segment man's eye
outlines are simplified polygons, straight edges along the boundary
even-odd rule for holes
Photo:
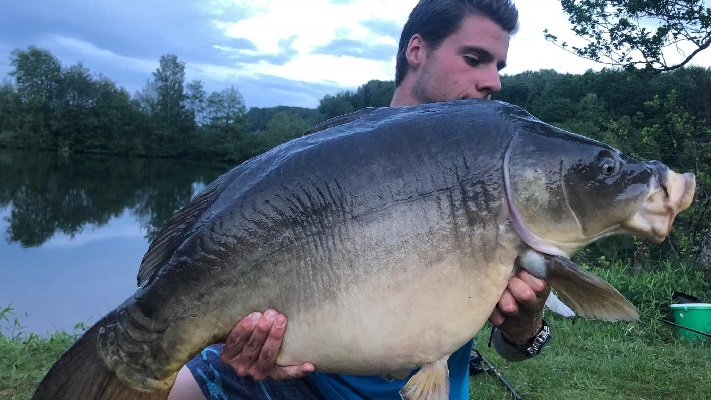
[[[476,67],[480,65],[481,63],[478,57],[470,55],[465,55],[464,58],[465,62],[469,65],[473,67]]]

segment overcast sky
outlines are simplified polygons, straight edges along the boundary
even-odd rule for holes
[[[157,68],[160,55],[172,53],[186,63],[186,81],[200,79],[208,92],[234,86],[243,94],[247,107],[268,107],[280,105],[315,107],[324,95],[354,89],[372,79],[392,80],[394,76],[394,57],[402,26],[417,0],[140,0],[107,1],[87,0],[4,0],[0,13],[0,79],[10,71],[9,54],[14,48],[25,49],[31,45],[51,51],[66,66],[82,61],[91,72],[103,74],[132,93],[141,89]],[[602,66],[579,58],[545,41],[542,33],[545,28],[568,42],[575,40],[558,0],[517,0],[521,27],[511,43],[506,74],[514,74],[528,70],[553,69],[559,72],[582,73],[589,69],[599,70]],[[711,51],[705,50],[694,61],[695,65],[711,66]]]

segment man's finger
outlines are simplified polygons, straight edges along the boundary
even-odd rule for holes
[[[512,278],[509,282],[509,287],[503,292],[501,297],[497,305],[498,310],[499,310],[504,318],[507,316],[516,314],[518,311],[518,305],[517,301],[515,297],[512,293],[510,288],[511,286],[511,280],[516,278]]]
[[[244,346],[251,336],[262,314],[258,312],[254,312],[243,319],[235,326],[228,336],[221,356],[223,363],[233,359],[241,353]]]
[[[496,306],[489,318],[489,320],[494,326],[498,326],[502,324],[503,323],[505,319],[504,317]]]
[[[272,370],[276,368],[276,359],[282,343],[285,332],[287,320],[285,315],[278,313],[274,320],[274,322],[264,342],[258,357],[255,362],[252,368],[255,373],[267,376],[271,374]]]
[[[232,367],[239,376],[252,375],[250,370],[252,366],[257,359],[260,353],[266,339],[273,324],[276,313],[274,310],[267,310],[258,321],[255,328],[247,341],[242,348],[241,352],[231,359],[227,359],[223,351],[222,361]]]
[[[516,303],[527,305],[536,303],[537,299],[536,293],[528,283],[521,279],[517,276],[513,276],[509,281],[507,288],[508,291]]]
[[[306,363],[298,366],[277,367],[274,371],[270,376],[273,380],[280,380],[298,378],[303,378],[316,369],[311,363]]]
[[[547,294],[548,284],[543,280],[537,278],[525,270],[521,269],[516,275],[519,279],[528,285],[537,295],[542,294]]]

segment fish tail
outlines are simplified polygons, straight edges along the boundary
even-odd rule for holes
[[[110,399],[133,400],[162,400],[167,398],[169,391],[159,391],[145,392],[132,387],[116,376],[115,372],[108,367],[100,355],[98,350],[99,332],[103,325],[102,320],[89,330],[72,346],[68,349],[52,367],[40,383],[31,400],[106,400]]]

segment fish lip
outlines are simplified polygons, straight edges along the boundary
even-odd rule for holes
[[[643,237],[655,243],[662,243],[669,234],[675,217],[690,206],[694,196],[696,188],[695,174],[690,173],[680,174],[676,173],[660,163],[661,167],[657,169],[658,177],[658,186],[652,189],[641,207],[633,217],[624,223],[622,227],[626,232]]]

